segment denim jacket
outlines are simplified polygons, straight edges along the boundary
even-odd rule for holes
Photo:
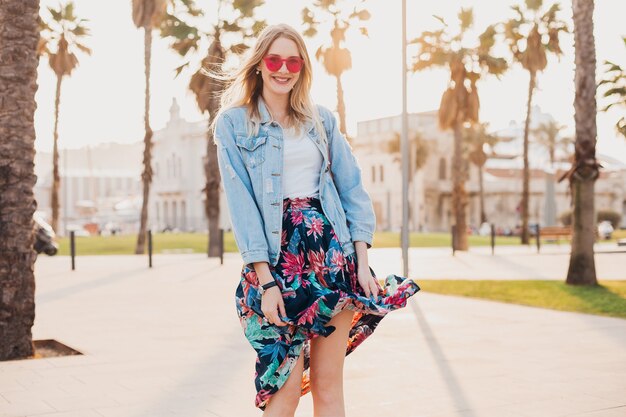
[[[245,106],[233,107],[221,113],[215,123],[214,140],[217,146],[218,163],[231,220],[235,240],[245,264],[264,261],[276,266],[281,248],[283,198],[282,189],[283,159],[283,134],[281,126],[272,119],[261,97],[258,102],[261,121],[257,135],[247,136],[247,114]],[[361,170],[349,144],[338,128],[335,116],[325,107],[316,105],[327,134],[329,145],[317,131],[312,121],[305,125],[308,138],[312,140],[323,156],[319,186],[319,197],[323,210],[334,230],[346,255],[356,252],[353,241],[364,241],[369,249],[372,245],[376,221],[371,199],[362,184]],[[332,164],[328,161],[328,145]],[[329,165],[333,175],[332,179],[329,171]]]

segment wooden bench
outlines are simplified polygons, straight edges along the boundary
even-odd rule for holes
[[[538,252],[540,249],[540,238],[550,238],[555,239],[557,243],[560,243],[560,238],[564,238],[571,239],[572,233],[571,226],[548,226],[544,227],[539,227],[539,236],[536,236],[536,242]],[[594,228],[595,241],[598,241],[599,235],[597,228]]]
[[[570,238],[572,234],[571,226],[547,226],[545,227],[539,227],[539,236],[542,238],[547,237],[556,238],[557,241],[562,237]]]

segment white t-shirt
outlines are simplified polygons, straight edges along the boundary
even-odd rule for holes
[[[308,196],[319,197],[319,179],[320,171],[323,160],[322,154],[310,138],[307,137],[305,129],[300,128],[300,135],[295,135],[295,128],[283,128],[284,140],[284,151],[282,183],[283,193],[283,198],[308,197]]]

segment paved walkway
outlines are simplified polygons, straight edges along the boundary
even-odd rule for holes
[[[239,255],[229,254],[224,265],[200,255],[156,255],[153,269],[148,271],[145,258],[132,256],[80,257],[75,272],[69,272],[69,259],[41,257],[37,263],[37,316],[33,330],[35,339],[53,338],[83,352],[83,356],[0,362],[0,417],[40,416],[45,417],[251,417],[263,414],[254,407],[254,352],[244,337],[235,313],[234,294],[241,262]],[[616,417],[626,415],[626,320],[571,313],[418,292],[407,307],[386,317],[371,337],[345,360],[345,391],[348,417],[521,417]],[[384,250],[370,250],[372,266],[381,278],[385,267],[400,272]],[[297,417],[312,417],[311,394],[302,397]],[[419,277],[434,269],[426,262],[446,257],[442,254],[423,256]],[[455,259],[468,262],[469,253]],[[512,266],[504,276],[511,277]]]

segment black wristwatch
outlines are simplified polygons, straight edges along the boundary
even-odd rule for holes
[[[266,290],[274,286],[276,286],[278,285],[276,281],[274,280],[273,280],[268,283],[264,284],[259,287],[259,292],[262,296],[264,294]]]

